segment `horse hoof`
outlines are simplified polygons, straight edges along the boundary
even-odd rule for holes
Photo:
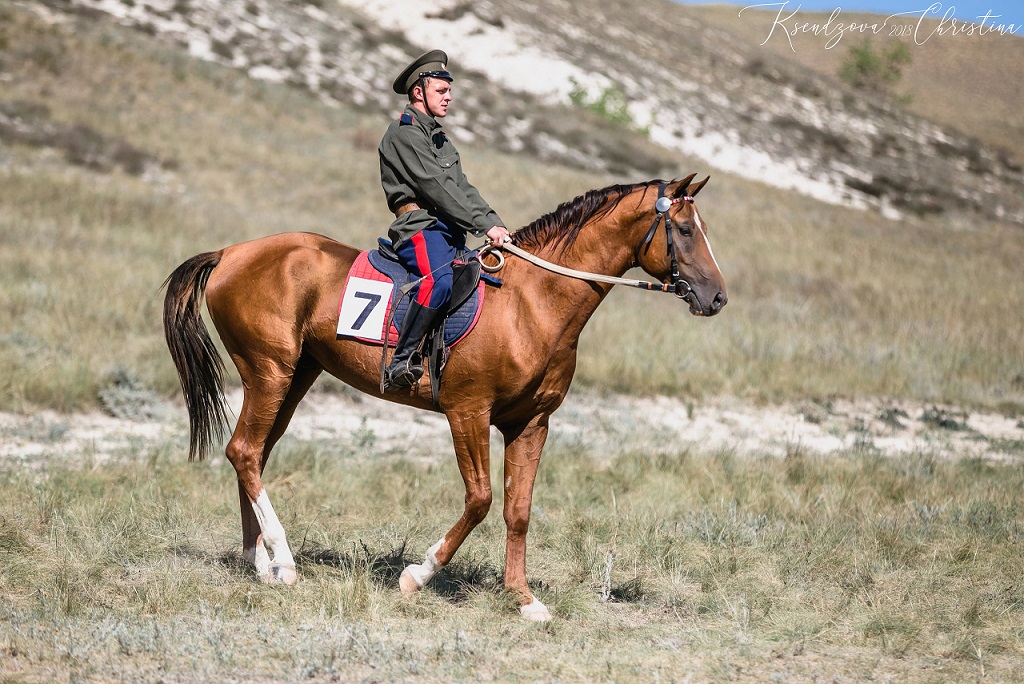
[[[298,578],[294,564],[270,563],[267,575],[260,577],[264,583],[273,584],[296,585]]]
[[[399,587],[402,595],[408,597],[418,594],[422,587],[413,576],[410,570],[411,566],[404,569],[399,580]]]
[[[521,606],[520,609],[521,616],[528,621],[541,623],[551,621],[552,617],[546,606],[534,597],[531,603]]]

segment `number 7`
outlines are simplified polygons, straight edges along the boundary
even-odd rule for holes
[[[382,296],[377,294],[358,291],[353,293],[353,297],[368,300],[367,305],[354,322],[352,326],[353,330],[360,330],[368,317],[373,310],[381,300]]]

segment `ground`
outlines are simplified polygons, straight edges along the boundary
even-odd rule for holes
[[[783,456],[796,448],[819,454],[846,451],[852,447],[869,445],[888,455],[906,454],[941,448],[944,452],[1003,461],[1016,458],[1014,446],[1024,439],[1024,420],[995,413],[941,405],[877,400],[811,402],[759,405],[728,397],[695,403],[667,396],[641,397],[602,394],[586,390],[573,392],[552,419],[551,441],[579,443],[598,455],[605,448],[609,459],[631,443],[653,441],[679,448],[687,446],[706,451],[728,448],[740,453],[767,453]],[[0,412],[0,458],[31,463],[59,448],[62,459],[86,456],[99,461],[130,448],[187,435],[186,410],[176,403],[147,400],[144,411],[135,410],[132,419],[96,412],[63,415],[49,410],[26,415]],[[453,455],[447,422],[443,416],[352,393],[312,392],[300,406],[287,433],[292,439],[326,441],[357,435],[373,442],[375,453],[385,452],[424,462],[442,462]],[[236,412],[241,402],[240,390],[229,394],[229,403]]]

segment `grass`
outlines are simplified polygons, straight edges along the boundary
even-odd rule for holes
[[[156,443],[135,440],[115,462],[65,459],[60,421],[35,425],[54,442],[35,470],[0,464],[0,679],[175,681],[284,680],[848,681],[872,678],[908,681],[1020,680],[1022,469],[940,451],[888,460],[865,442],[847,453],[820,459],[794,445],[785,459],[623,439],[600,454],[570,440],[552,439],[541,469],[530,536],[529,577],[558,620],[544,627],[522,623],[500,588],[504,532],[499,506],[433,584],[414,602],[400,600],[395,580],[459,515],[463,486],[453,463],[428,465],[373,451],[374,437],[363,429],[338,444],[285,440],[269,466],[268,487],[296,553],[302,580],[295,588],[263,587],[240,559],[235,477],[224,460],[185,465],[182,438]],[[290,88],[255,83],[101,22],[52,27],[14,5],[0,7],[0,111],[36,112],[61,131],[87,131],[95,145],[143,159],[174,161],[139,174],[113,162],[91,169],[37,137],[0,148],[0,409],[145,411],[147,395],[175,395],[177,382],[160,333],[161,280],[193,253],[283,230],[311,230],[368,246],[389,221],[378,185],[374,146],[387,121],[352,110],[327,107]],[[727,393],[760,400],[884,396],[947,404],[996,406],[1019,416],[1024,399],[1024,286],[1019,277],[1024,238],[1017,228],[950,219],[892,222],[717,175],[699,200],[730,289],[730,304],[716,320],[693,320],[673,299],[615,290],[580,341],[579,381],[595,387],[700,397]],[[512,226],[522,225],[580,192],[622,179],[578,172],[462,145],[473,180]],[[928,416],[938,426],[962,424],[960,413],[937,409]],[[1020,441],[1004,440],[1001,451],[1024,456]],[[681,158],[678,176],[697,169]]]
[[[10,323],[0,335],[0,409],[24,411],[48,406],[64,411],[96,407],[115,378],[134,378],[139,388],[167,397],[177,393],[177,381],[162,339],[160,282],[179,262],[198,252],[285,230],[308,230],[369,247],[390,221],[379,189],[374,144],[387,122],[352,110],[330,108],[288,87],[249,82],[234,72],[188,59],[141,36],[83,19],[75,27],[45,26],[31,13],[4,7],[3,65],[11,77],[0,84],[0,98],[22,112],[41,112],[63,130],[82,126],[110,146],[128,146],[144,158],[174,162],[138,176],[113,165],[106,174],[68,164],[58,149],[16,143],[0,149],[0,236],[0,314]],[[623,391],[704,397],[727,393],[760,400],[879,396],[999,408],[1017,414],[1024,405],[1024,323],[1017,314],[1024,305],[1018,266],[1024,259],[1024,234],[1012,227],[954,219],[889,221],[876,215],[832,207],[718,173],[701,195],[701,208],[730,290],[730,305],[714,320],[694,320],[674,299],[616,290],[585,331],[580,344],[579,383]],[[474,180],[511,226],[523,225],[583,191],[623,179],[542,166],[530,159],[463,146]],[[40,59],[39,45],[51,55],[74,55],[76,59]],[[697,167],[682,158],[679,175]]]
[[[461,508],[461,481],[454,464],[416,465],[393,454],[368,452],[359,434],[336,444],[288,441],[271,462],[267,483],[296,554],[301,580],[295,588],[261,586],[240,557],[234,476],[224,460],[186,465],[177,441],[141,444],[104,467],[49,465],[38,471],[0,469],[0,653],[0,675],[21,678],[221,681],[225,679],[625,681],[797,681],[877,678],[916,682],[1019,679],[1022,643],[1021,468],[930,452],[891,461],[866,448],[823,459],[794,448],[786,459],[658,447],[645,441],[613,454],[598,454],[556,439],[541,468],[530,535],[529,578],[557,618],[547,626],[523,624],[501,587],[504,530],[498,505],[452,562],[416,600],[400,599],[397,574],[453,522]]]

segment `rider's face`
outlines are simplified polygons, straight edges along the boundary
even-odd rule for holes
[[[442,118],[446,116],[448,106],[452,98],[451,84],[446,80],[434,78],[427,78],[425,85],[422,90],[423,96],[426,102],[426,113],[430,113],[438,118]]]

